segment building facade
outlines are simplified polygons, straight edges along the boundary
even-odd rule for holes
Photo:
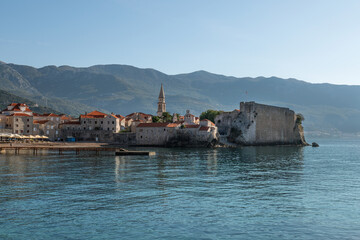
[[[106,114],[98,111],[94,111],[92,112],[84,115],[80,115],[80,123],[83,130],[103,130],[107,131],[118,132],[121,130],[120,124],[120,120],[116,115],[110,114]]]
[[[27,105],[22,103],[12,103],[7,106],[7,108],[1,111],[0,124],[0,128],[5,131],[10,132],[14,134],[29,135],[33,135],[34,130],[33,123],[33,113]]]

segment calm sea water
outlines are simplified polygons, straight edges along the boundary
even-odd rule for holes
[[[360,239],[360,140],[345,140],[341,141],[319,140],[320,148],[276,147],[246,147],[237,149],[155,149],[157,155],[153,157],[137,156],[117,157],[113,156],[71,155],[47,155],[43,156],[21,155],[0,155],[0,239]]]

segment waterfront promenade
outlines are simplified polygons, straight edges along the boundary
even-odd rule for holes
[[[101,152],[113,152],[117,155],[152,155],[156,154],[152,152],[140,151],[129,151],[125,149],[118,145],[112,145],[105,143],[75,142],[77,143],[55,142],[41,142],[37,143],[8,143],[0,144],[0,154],[7,153],[21,154],[19,153],[31,154],[38,155],[36,154],[47,152],[51,152],[61,154],[65,152],[71,152],[77,154],[81,152],[93,152],[98,155]]]

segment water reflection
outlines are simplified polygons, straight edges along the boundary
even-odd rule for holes
[[[122,156],[115,156],[115,182],[118,183],[122,182],[122,178],[125,174],[126,166],[126,158]]]
[[[212,174],[216,175],[217,174],[218,156],[218,151],[216,150],[212,150],[214,151],[209,151],[209,153],[207,155],[207,166],[208,174]]]

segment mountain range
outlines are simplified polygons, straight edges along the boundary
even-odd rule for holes
[[[50,113],[61,114],[61,112],[59,112],[53,109],[46,107],[40,106],[34,102],[28,99],[21,97],[15,95],[7,92],[3,90],[0,90],[0,110],[2,110],[6,108],[10,103],[26,103],[31,109],[33,111],[37,113],[43,114],[44,113]]]
[[[350,134],[357,136],[360,132],[360,86],[324,84],[315,84],[293,79],[284,79],[276,77],[239,78],[210,73],[205,71],[199,71],[185,74],[169,75],[153,69],[143,69],[126,65],[99,65],[83,68],[67,66],[48,66],[40,68],[0,62],[0,89],[56,111],[74,115],[94,110],[109,112],[125,115],[134,112],[142,112],[155,114],[157,109],[157,99],[162,82],[164,86],[168,111],[184,114],[187,109],[197,115],[208,109],[212,109],[230,111],[239,107],[239,101],[255,101],[259,103],[288,107],[299,113],[303,114],[305,118],[304,125],[306,131],[313,134],[330,135]]]

